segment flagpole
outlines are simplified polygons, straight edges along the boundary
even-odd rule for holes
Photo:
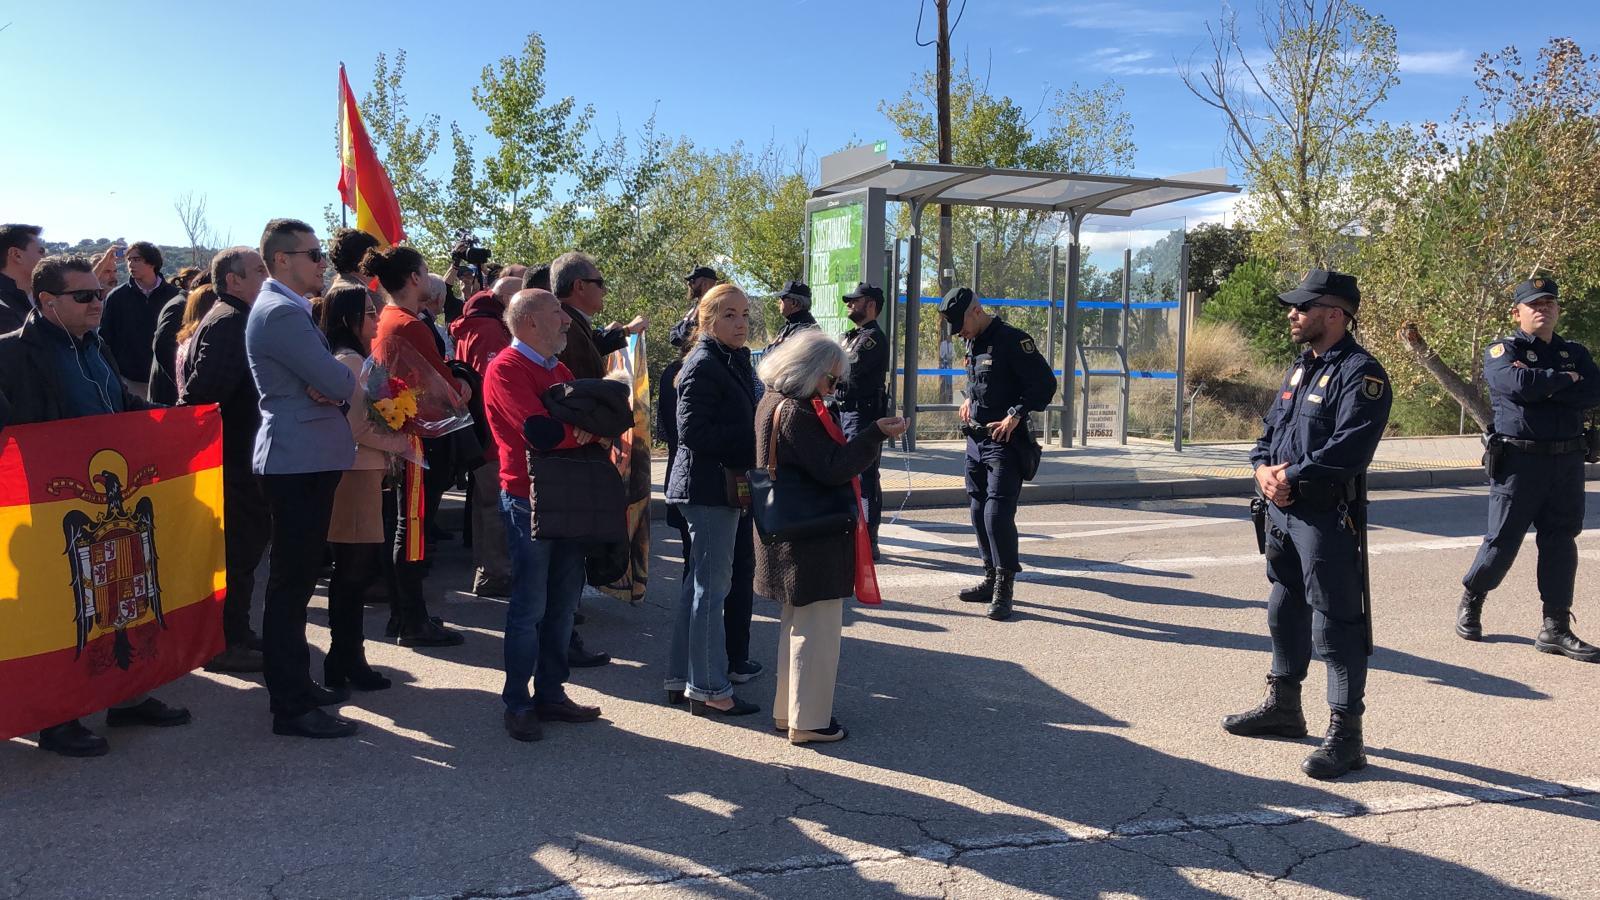
[[[339,135],[339,158],[342,173],[344,163],[344,150],[346,143],[346,137],[344,133],[345,125],[344,95],[343,84],[346,77],[344,63],[339,63],[341,78],[337,107],[337,123]],[[347,216],[347,208],[341,196],[338,203],[341,213],[341,227],[348,227]]]

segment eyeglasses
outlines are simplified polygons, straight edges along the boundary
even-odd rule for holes
[[[368,306],[365,314],[367,318],[377,318],[379,314],[376,308]]]
[[[1307,302],[1296,304],[1292,307],[1295,311],[1303,315],[1316,308],[1322,308],[1339,309],[1343,311],[1342,307],[1332,304],[1319,301],[1307,301]]]
[[[823,377],[826,381],[829,388],[834,388],[837,384],[840,378],[838,375],[831,373],[827,373]]]
[[[280,251],[288,255],[305,254],[312,263],[321,263],[324,259],[324,252],[320,246],[306,250]]]
[[[593,284],[600,288],[602,290],[606,290],[606,281],[603,277],[596,278],[581,278],[578,280]]]
[[[55,296],[71,298],[74,302],[84,305],[104,299],[105,291],[101,289],[86,289],[82,290],[57,292],[53,291],[41,291],[41,293],[49,293]]]

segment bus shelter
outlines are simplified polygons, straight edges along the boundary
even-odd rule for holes
[[[1124,404],[1132,378],[1163,377],[1176,379],[1175,419],[1181,416],[1183,394],[1183,340],[1180,333],[1175,372],[1143,372],[1130,368],[1125,338],[1115,346],[1086,346],[1080,341],[1079,310],[1090,306],[1121,308],[1125,335],[1127,315],[1135,306],[1128,299],[1085,301],[1079,297],[1081,228],[1090,215],[1123,217],[1164,205],[1219,193],[1238,193],[1219,169],[1168,179],[1021,170],[888,160],[882,145],[849,149],[822,160],[822,184],[814,190],[806,208],[806,276],[818,305],[814,311],[823,329],[835,334],[847,327],[839,297],[858,280],[875,281],[881,274],[892,298],[902,270],[897,241],[891,254],[885,232],[887,202],[908,203],[911,227],[905,261],[905,307],[902,321],[889,323],[900,367],[900,408],[911,424],[905,437],[907,449],[914,449],[917,413],[952,407],[918,402],[920,307],[940,299],[922,296],[923,210],[932,204],[1040,211],[1065,216],[1069,238],[1062,316],[1056,317],[1055,257],[1052,252],[1049,297],[1040,302],[1052,310],[1047,341],[1052,360],[1059,335],[1068,362],[1062,368],[1059,401],[1049,410],[1060,415],[1061,447],[1072,447],[1074,432],[1085,426],[1074,418],[1078,380],[1093,376],[1121,378]],[[1114,351],[1121,364],[1114,368],[1092,368],[1087,364],[1092,352]],[[1180,278],[1186,280],[1187,246],[1183,247]],[[1172,307],[1182,303],[1188,284],[1182,283]],[[1174,434],[1181,448],[1181,421]],[[1179,329],[1186,319],[1180,307]]]

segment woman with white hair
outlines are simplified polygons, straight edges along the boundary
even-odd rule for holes
[[[774,717],[775,729],[786,732],[792,744],[842,741],[848,733],[832,716],[844,600],[856,593],[858,562],[859,541],[850,531],[818,537],[758,544],[756,556],[756,590],[782,603]],[[849,484],[877,459],[882,441],[904,434],[908,422],[898,417],[879,419],[847,442],[825,402],[845,374],[847,358],[843,348],[816,329],[793,334],[778,351],[763,359],[758,372],[767,389],[755,414],[756,464],[766,466],[776,453],[778,477],[794,479],[819,491],[833,491]]]

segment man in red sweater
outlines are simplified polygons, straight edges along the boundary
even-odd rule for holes
[[[600,708],[577,704],[566,696],[565,685],[570,673],[566,653],[585,576],[583,545],[573,540],[531,538],[527,455],[575,448],[596,438],[550,417],[541,397],[553,385],[574,379],[559,359],[571,320],[550,292],[533,288],[515,294],[506,311],[506,323],[513,337],[510,347],[494,356],[484,376],[484,406],[500,461],[501,508],[511,560],[512,587],[504,636],[506,680],[502,696],[505,706],[505,727],[512,738],[530,742],[542,738],[541,721],[585,722],[599,718]]]

